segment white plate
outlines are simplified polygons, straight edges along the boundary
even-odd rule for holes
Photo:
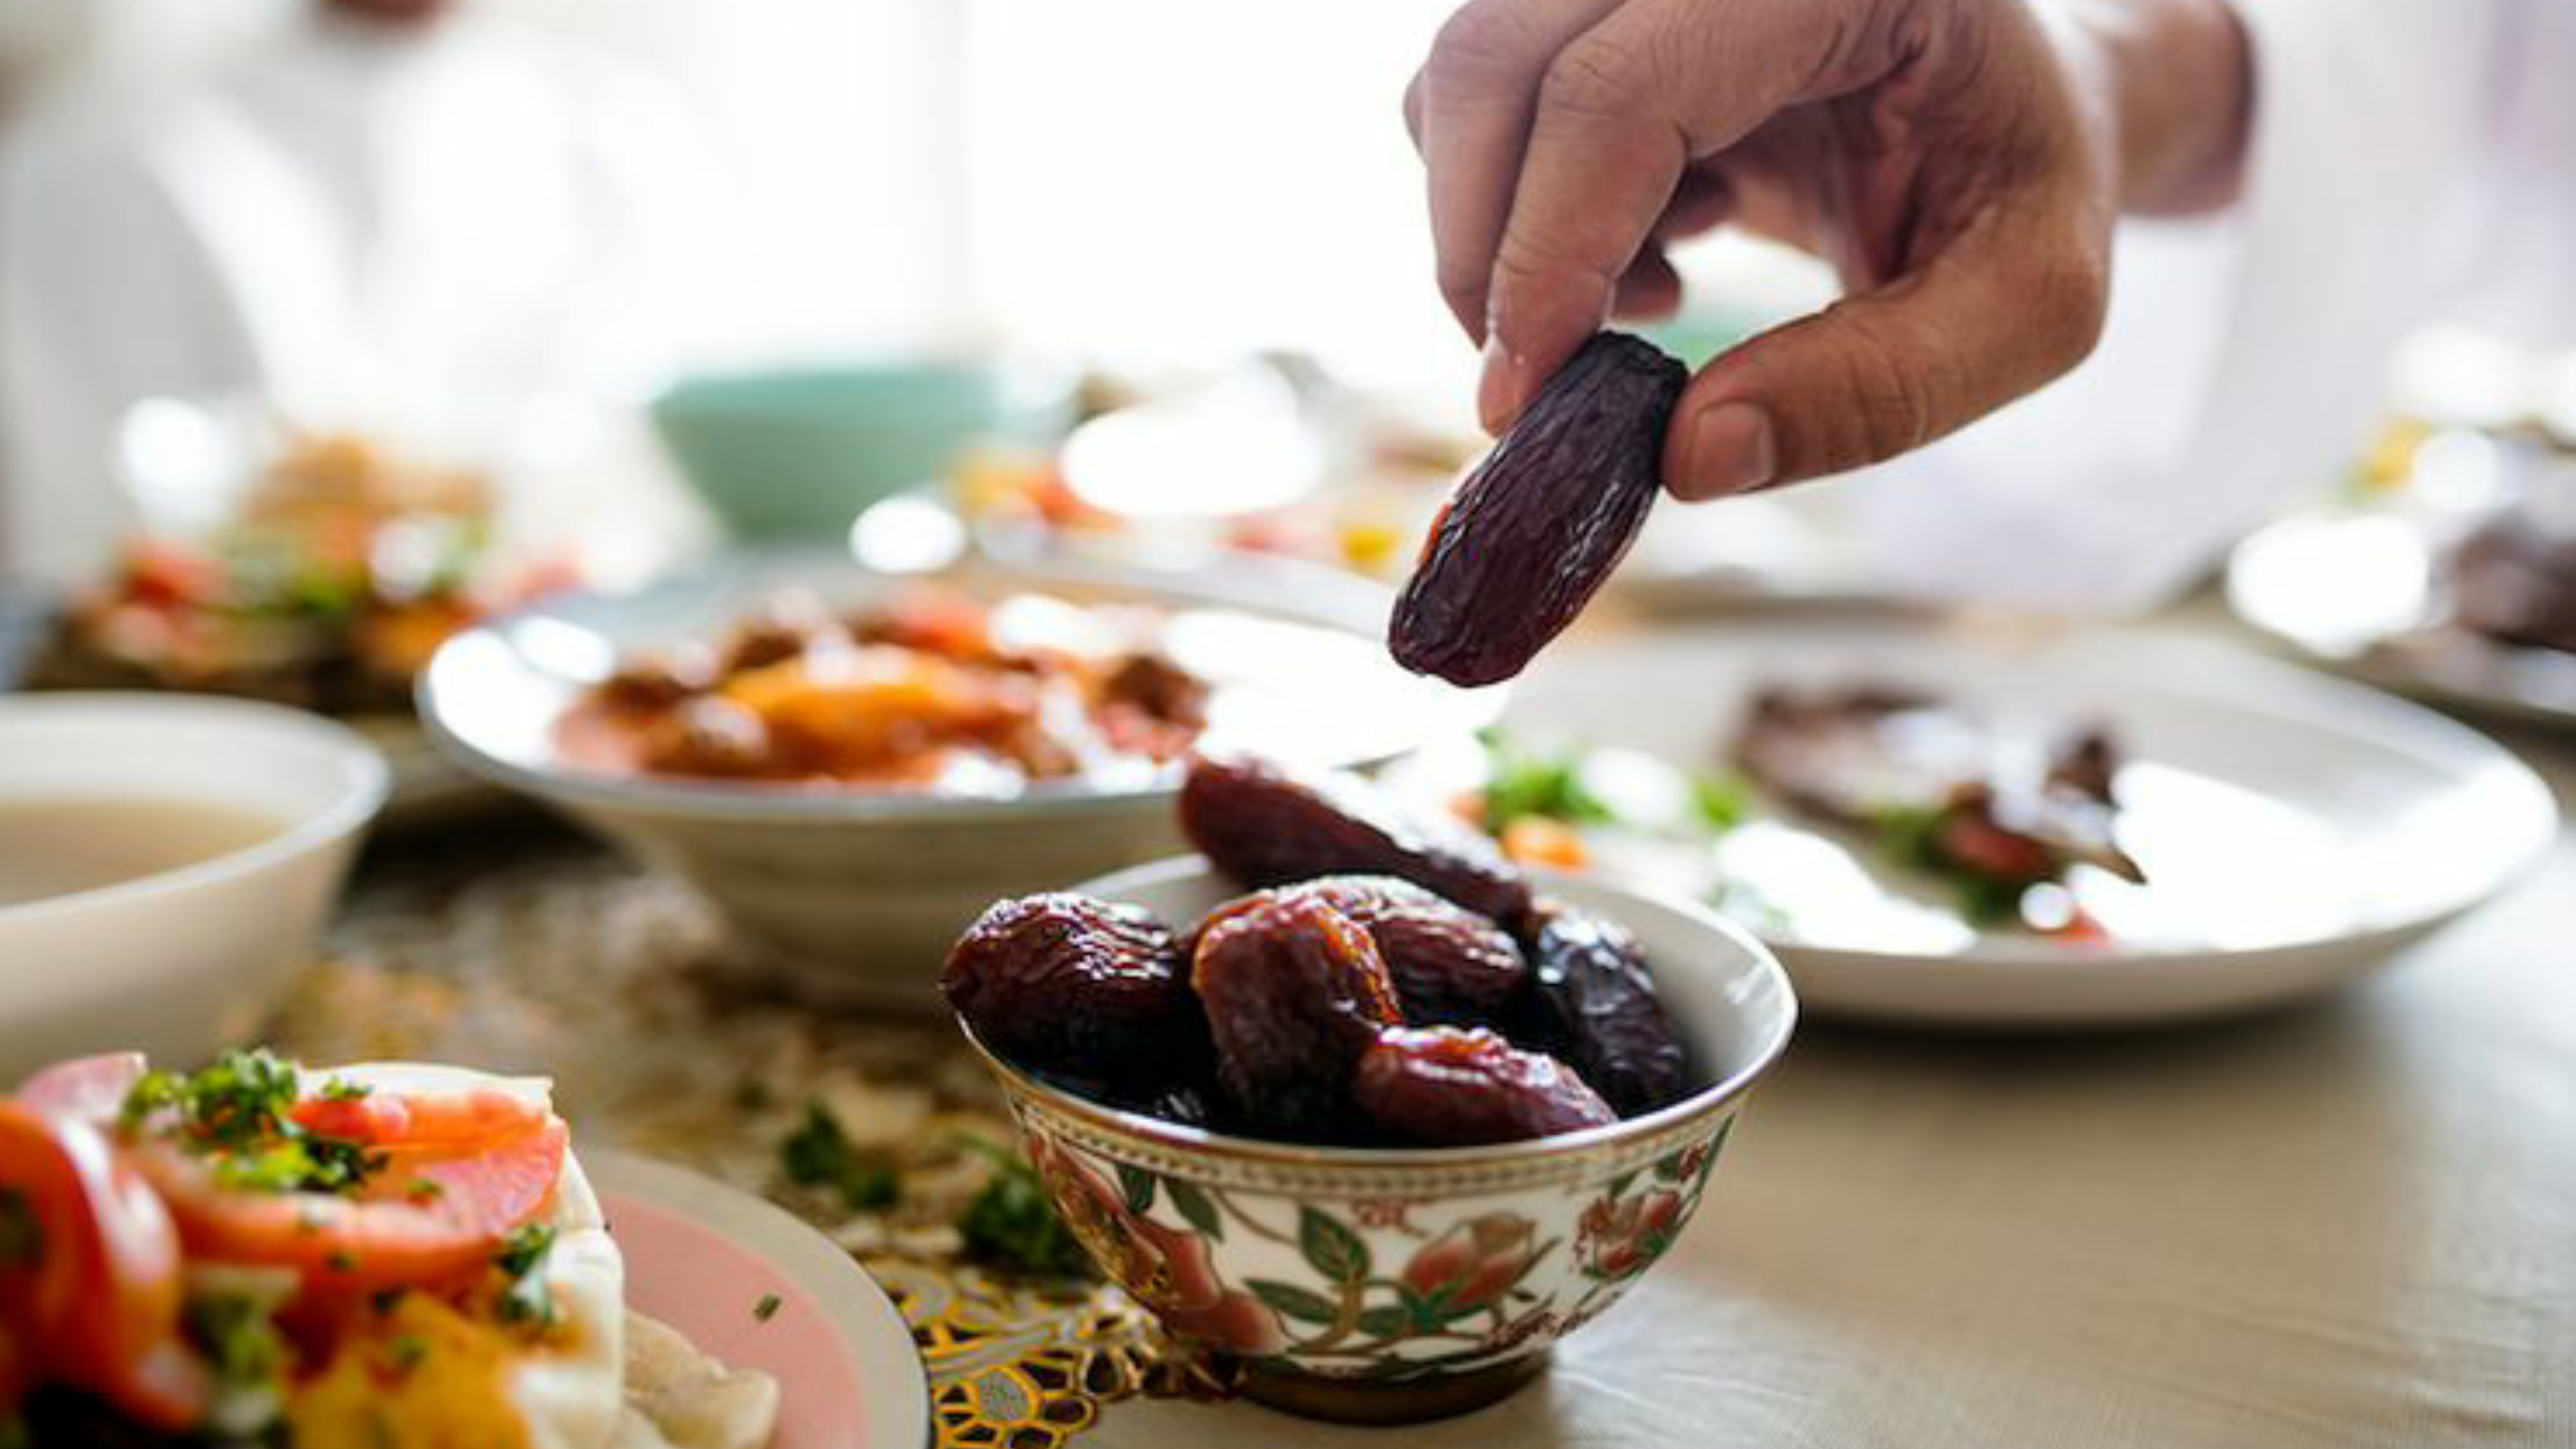
[[[1796,489],[1729,500],[1723,508],[1685,506],[1666,501],[1656,509],[1610,582],[1618,596],[1666,613],[1715,612],[1782,606],[1850,606],[1888,603],[1888,592],[1874,580],[1851,542],[1840,499],[1829,490]]]
[[[2319,662],[2383,686],[2560,728],[2576,725],[2576,654],[2504,643],[2443,622],[2437,596],[2435,523],[2396,509],[2319,509],[2276,522],[2243,541],[2233,553],[2227,575],[2228,602],[2241,619]]]
[[[780,1381],[782,1419],[771,1449],[919,1449],[930,1441],[930,1404],[925,1374],[904,1317],[852,1258],[803,1222],[759,1198],[680,1167],[584,1145],[579,1158],[600,1197],[626,1263],[628,1306],[676,1328],[698,1348],[730,1366],[759,1369]],[[777,1302],[765,1316],[759,1309],[774,1294]]]
[[[1818,1012],[1915,1022],[2038,1027],[2140,1022],[2234,1011],[2317,991],[2380,961],[2510,884],[2555,835],[2555,804],[2537,775],[2476,733],[2402,701],[2213,645],[2111,632],[1985,637],[1920,625],[1782,623],[1669,632],[1546,659],[1518,685],[1505,722],[1518,733],[1636,749],[1691,769],[1715,764],[1751,691],[1767,682],[1815,684],[1871,679],[1916,686],[1996,718],[2108,722],[2124,747],[2122,841],[2156,883],[2137,889],[2103,876],[2074,883],[2086,907],[2117,934],[2112,942],[2063,942],[2022,931],[1974,932],[1937,895],[1816,834],[1740,830],[1719,844],[1735,874],[1791,908],[1791,925],[1763,931],[1790,968],[1802,999]]]

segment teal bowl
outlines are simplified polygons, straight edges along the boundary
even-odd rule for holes
[[[870,503],[941,476],[961,451],[982,440],[1037,440],[1062,426],[1063,402],[996,367],[970,363],[922,361],[805,366],[709,374],[681,379],[652,400],[654,427],[698,495],[738,538],[770,540],[838,538]]]

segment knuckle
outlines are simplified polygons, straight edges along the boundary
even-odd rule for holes
[[[1596,289],[1605,289],[1616,280],[1616,271],[1601,264],[1574,225],[1517,214],[1496,255],[1495,268],[1496,285],[1541,292],[1554,292],[1570,281],[1581,281]]]
[[[2108,261],[2095,248],[2073,250],[2056,263],[2034,269],[2030,293],[2036,361],[2049,377],[2066,371],[2082,362],[2099,342],[2105,323],[2109,296]]]
[[[1632,115],[1652,86],[1650,67],[1634,49],[1616,41],[1588,34],[1567,46],[1548,65],[1540,84],[1541,112],[1564,117],[1591,119],[1617,119]]]
[[[1438,88],[1508,88],[1526,85],[1539,71],[1544,61],[1542,39],[1519,5],[1509,0],[1473,0],[1453,13],[1438,29],[1424,72],[1426,79]]]
[[[1847,458],[1836,460],[1845,465],[1881,461],[1923,446],[1942,431],[1942,398],[1959,396],[1962,369],[1948,347],[1910,348],[1887,327],[1846,313],[1841,320],[1844,345],[1839,349],[1846,401]]]
[[[1488,287],[1488,274],[1472,266],[1444,261],[1436,269],[1436,284],[1441,295],[1452,308],[1463,313],[1472,311],[1481,314]]]

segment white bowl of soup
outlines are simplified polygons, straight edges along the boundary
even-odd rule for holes
[[[352,730],[312,715],[248,701],[142,693],[0,695],[0,1081],[49,1060],[113,1049],[143,1049],[157,1059],[189,1063],[252,1032],[283,986],[307,963],[365,830],[386,797],[389,770],[380,754]]]

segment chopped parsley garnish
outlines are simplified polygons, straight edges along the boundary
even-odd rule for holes
[[[964,1256],[992,1268],[1028,1276],[1063,1279],[1092,1277],[1095,1273],[1090,1258],[1055,1209],[1037,1173],[1020,1155],[976,1138],[964,1138],[964,1144],[993,1160],[996,1171],[957,1219]]]
[[[1745,782],[1733,773],[1696,774],[1692,780],[1693,802],[1702,823],[1713,832],[1724,833],[1743,823],[1751,811],[1750,791]]]
[[[206,1363],[214,1381],[214,1403],[208,1418],[209,1425],[240,1438],[253,1437],[275,1423],[289,1358],[274,1317],[274,1297],[249,1291],[193,1292],[184,1305],[182,1323],[185,1337]]]
[[[26,1195],[17,1188],[0,1188],[0,1265],[16,1268],[32,1268],[42,1261],[45,1247],[43,1230]]]
[[[554,1246],[557,1231],[549,1224],[531,1223],[512,1231],[492,1261],[507,1281],[497,1305],[498,1316],[505,1322],[545,1329],[556,1322],[557,1309],[548,1285],[545,1261]]]
[[[1571,824],[1610,822],[1615,813],[1584,784],[1582,777],[1583,751],[1572,748],[1542,748],[1526,744],[1495,728],[1478,733],[1487,757],[1488,777],[1482,792],[1483,828],[1497,835],[1517,819],[1535,815]]]
[[[894,1204],[900,1192],[899,1176],[891,1163],[857,1149],[829,1108],[819,1101],[809,1101],[802,1124],[780,1144],[781,1164],[789,1181],[799,1186],[833,1190],[851,1211],[877,1211]]]
[[[777,1293],[764,1294],[757,1303],[752,1313],[756,1320],[763,1323],[770,1321],[780,1311],[783,1301]]]
[[[371,1095],[373,1088],[365,1084],[339,1078],[334,1078],[326,1081],[317,1094],[323,1100],[344,1102],[364,1099]]]
[[[1952,816],[1948,808],[1911,805],[1888,805],[1873,811],[1872,820],[1881,852],[1893,862],[1937,876],[1950,886],[1956,908],[1969,924],[1983,929],[2018,919],[2025,884],[2003,881],[1962,867],[1944,852],[1940,839]]]
[[[224,1052],[213,1064],[191,1075],[148,1071],[128,1093],[120,1115],[129,1132],[166,1113],[173,1119],[168,1133],[190,1151],[209,1160],[215,1182],[226,1189],[261,1192],[346,1192],[386,1165],[387,1158],[355,1142],[312,1132],[293,1121],[290,1115],[300,1096],[297,1069],[263,1049]],[[322,1095],[331,1100],[350,1100],[367,1092],[363,1086],[336,1081],[324,1085]]]
[[[1498,837],[1517,820],[1534,816],[1569,825],[1624,825],[1683,833],[1723,834],[1743,823],[1750,811],[1749,789],[1741,778],[1726,770],[1686,774],[1675,769],[1675,787],[1688,789],[1687,809],[1676,806],[1669,821],[1631,819],[1586,780],[1597,752],[1578,745],[1544,745],[1518,739],[1498,727],[1488,727],[1477,735],[1486,755],[1487,778],[1480,795],[1483,830]]]
[[[431,1346],[427,1340],[417,1335],[401,1334],[391,1339],[387,1346],[387,1361],[397,1373],[407,1375],[425,1361],[429,1354]]]

